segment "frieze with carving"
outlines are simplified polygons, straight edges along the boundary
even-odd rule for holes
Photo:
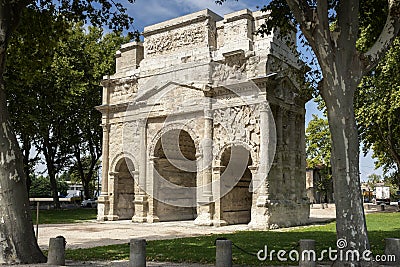
[[[252,55],[247,57],[241,53],[232,55],[226,56],[226,57],[223,63],[216,64],[212,65],[212,80],[218,83],[225,82],[229,84],[230,82],[243,81],[249,78],[256,77],[257,75],[257,66],[261,57]]]
[[[138,86],[137,81],[133,83],[116,84],[115,86],[111,87],[110,97],[110,101],[112,104],[117,103],[125,102],[133,100],[136,95],[138,88]]]
[[[173,51],[178,49],[182,47],[192,47],[196,45],[205,41],[206,35],[205,26],[196,24],[183,29],[175,30],[170,31],[156,36],[151,36],[147,38],[145,43],[146,47],[147,55],[158,54]]]

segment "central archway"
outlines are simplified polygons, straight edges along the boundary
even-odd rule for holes
[[[196,179],[197,172],[196,165],[196,148],[193,140],[187,131],[179,129],[174,129],[166,132],[158,140],[154,150],[154,162],[155,170],[159,178],[157,183],[156,194],[157,198],[154,204],[155,208],[155,212],[160,221],[169,221],[194,220],[197,216],[196,197],[195,190],[186,190],[185,188],[195,189],[197,184]]]
[[[236,145],[225,148],[221,158],[221,165],[224,166],[221,170],[221,185],[232,189],[222,197],[220,201],[221,209],[221,219],[230,224],[248,224],[251,220],[252,194],[250,187],[252,179],[252,174],[249,168],[252,164],[252,159],[248,150],[244,147],[240,145]]]

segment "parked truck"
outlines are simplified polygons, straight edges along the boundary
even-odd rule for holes
[[[386,204],[390,204],[390,187],[386,186],[378,186],[375,188],[376,194],[376,203],[379,204],[385,203]]]

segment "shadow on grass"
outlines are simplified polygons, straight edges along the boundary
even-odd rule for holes
[[[249,266],[284,265],[295,264],[292,262],[277,262],[277,251],[282,250],[289,251],[298,249],[298,241],[301,239],[312,239],[316,241],[317,256],[320,256],[321,251],[329,248],[336,249],[336,242],[335,223],[331,223],[321,226],[312,226],[284,231],[243,231],[230,234],[201,236],[201,237],[182,238],[170,240],[148,241],[147,250],[147,259],[150,261],[173,262],[178,262],[215,263],[215,239],[224,237],[230,240],[236,245],[253,255],[249,255],[233,246],[233,258],[234,264]],[[372,252],[376,255],[383,254],[384,248],[384,239],[391,237],[400,238],[400,227],[399,223],[400,214],[378,215],[368,215],[367,219],[369,230],[369,237]],[[86,249],[68,250],[66,254],[67,258],[77,260],[114,260],[129,259],[129,245],[127,244]],[[268,259],[265,261],[259,261],[255,255],[259,250],[264,250],[266,245],[268,248]],[[269,258],[269,254],[272,250],[276,251],[271,262]]]
[[[225,237],[247,252],[254,254],[268,246],[268,256],[266,261],[259,261],[255,255],[249,255],[233,246],[233,260],[235,264],[242,264],[247,266],[280,265],[285,265],[285,263],[277,261],[277,251],[282,250],[289,251],[298,249],[298,241],[301,239],[311,239],[316,240],[316,245],[317,255],[320,255],[321,251],[330,247],[336,249],[336,234],[333,232],[321,231],[311,232],[281,232],[264,231],[260,232],[246,231],[232,234],[204,236],[199,237],[157,241],[149,241],[147,247],[147,259],[151,261],[174,262],[215,263],[215,242],[216,238]],[[87,249],[67,250],[67,258],[77,260],[129,260],[129,244],[123,244]],[[372,250],[375,256],[383,254],[384,248],[384,239],[388,237],[400,237],[400,229],[393,231],[371,231],[369,234]],[[275,250],[272,262],[269,257],[271,250]],[[294,264],[289,261],[286,264]]]
[[[39,224],[66,224],[84,222],[84,221],[96,219],[97,213],[97,209],[87,208],[76,208],[72,209],[48,210],[39,210]],[[36,210],[32,210],[32,219],[35,224],[36,222]]]

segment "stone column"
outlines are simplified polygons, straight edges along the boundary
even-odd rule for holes
[[[202,199],[203,192],[202,188],[203,182],[203,171],[202,173],[203,168],[202,166],[203,160],[203,156],[200,152],[195,155],[196,159],[196,201]],[[200,206],[198,204],[197,206],[197,214],[200,214],[201,212]]]
[[[305,177],[306,175],[306,154],[305,133],[305,116],[306,115],[302,114],[298,116],[298,121],[300,132],[299,137],[299,141],[298,152],[300,155],[300,160],[299,173],[300,177]],[[305,181],[304,180],[299,178],[299,187],[298,185],[299,195],[304,200],[308,200]]]
[[[252,174],[253,186],[253,198],[251,212],[251,220],[249,224],[249,228],[260,229],[265,229],[268,225],[265,217],[268,201],[270,198],[270,194],[269,189],[270,181],[268,177],[268,171],[269,161],[273,161],[269,153],[269,143],[274,140],[270,140],[271,135],[270,130],[270,123],[274,122],[270,116],[271,113],[267,102],[264,102],[259,105],[260,111],[260,134],[259,165],[249,166],[249,168]]]
[[[139,170],[139,181],[138,181],[140,192],[141,194],[145,194],[146,187],[147,159],[147,120],[142,118],[139,122],[140,145]]]
[[[143,194],[140,193],[142,193],[140,188],[135,189],[134,204],[134,215],[132,218],[132,222],[146,222],[147,220],[148,203],[148,199],[147,195]],[[139,181],[139,171],[135,171],[134,174],[134,179],[135,181]],[[136,183],[135,186],[140,187]]]
[[[296,131],[300,130],[296,128],[296,113],[295,113],[291,111],[288,113],[289,127],[288,125],[289,133],[289,155],[290,177],[289,185],[290,191],[290,198],[295,201],[296,201],[298,197],[296,193],[297,193],[296,186],[296,174],[297,176],[296,169],[296,156],[297,150],[296,148],[297,144],[295,136],[296,138]]]
[[[299,267],[314,267],[316,266],[315,247],[315,240],[303,239],[299,241]]]
[[[109,162],[109,140],[110,128],[110,124],[104,124],[102,125],[103,131],[103,140],[102,149],[103,153],[102,154],[102,183],[101,196],[105,196],[108,195],[108,182]]]
[[[116,192],[118,192],[118,172],[109,172],[109,176],[110,180],[109,182],[111,186],[109,192],[109,212],[107,216],[107,220],[113,221],[119,219],[115,208],[117,204],[118,199],[118,196]]]
[[[212,107],[211,98],[207,98],[208,105],[204,111],[204,123],[203,156],[203,197],[207,198],[212,197],[212,184],[211,186],[212,178],[212,173],[213,145],[213,114]]]
[[[203,153],[202,170],[203,176],[202,187],[202,193],[201,198],[197,200],[200,206],[198,210],[200,211],[195,221],[195,225],[212,225],[212,209],[213,205],[211,202],[213,201],[212,186],[212,171],[213,149],[213,119],[212,102],[211,93],[205,92],[206,100],[204,114],[204,134],[202,143]]]
[[[270,165],[270,161],[274,160],[270,158],[269,151],[269,143],[274,140],[270,140],[270,135],[271,137],[269,126],[270,128],[271,119],[269,113],[270,109],[269,108],[268,103],[262,103],[260,106],[260,139],[259,162],[258,173],[253,174],[253,181],[258,182],[256,183],[261,183],[260,187],[258,188],[259,196],[265,197],[267,200],[269,196],[269,181],[267,177],[268,175],[268,166]]]
[[[65,265],[65,238],[60,236],[55,238],[50,238],[49,242],[48,259],[47,264],[51,265],[62,266],[60,265]]]
[[[101,194],[98,199],[98,212],[97,219],[100,220],[106,220],[107,218],[108,213],[109,209],[108,188],[109,161],[109,140],[110,128],[110,124],[102,124],[103,132],[102,156],[102,183]]]
[[[138,175],[134,177],[137,182],[138,187],[137,194],[135,194],[134,207],[135,205],[135,214],[132,218],[133,222],[147,222],[148,198],[146,193],[147,167],[147,123],[146,119],[140,119],[138,125],[139,129],[140,141],[139,169]],[[137,166],[134,167],[137,168]]]
[[[131,239],[130,242],[130,255],[129,266],[132,267],[146,267],[146,240],[144,239]]]
[[[216,262],[215,267],[232,267],[232,241],[228,240],[216,240]]]
[[[158,158],[154,157],[149,157],[148,159],[147,170],[147,174],[148,180],[147,178],[146,184],[147,194],[149,195],[148,204],[147,222],[151,222],[150,223],[159,221],[159,219],[156,213],[156,209],[157,201],[156,199],[157,195],[157,180],[154,179],[155,161]]]
[[[213,175],[214,181],[213,185],[214,185],[213,189],[214,201],[214,210],[213,225],[216,226],[223,226],[227,225],[227,223],[223,218],[223,211],[221,205],[221,198],[222,198],[220,190],[221,188],[221,182],[220,175],[221,177],[221,172],[224,168],[224,166],[220,166],[220,161],[218,160],[213,168]]]
[[[283,110],[282,108],[278,106],[277,109],[277,119],[276,123],[277,139],[276,154],[278,161],[277,159],[276,181],[274,181],[274,188],[276,192],[275,198],[278,199],[283,199],[284,196],[283,196],[285,188],[282,187],[283,181],[282,151],[283,147]]]

